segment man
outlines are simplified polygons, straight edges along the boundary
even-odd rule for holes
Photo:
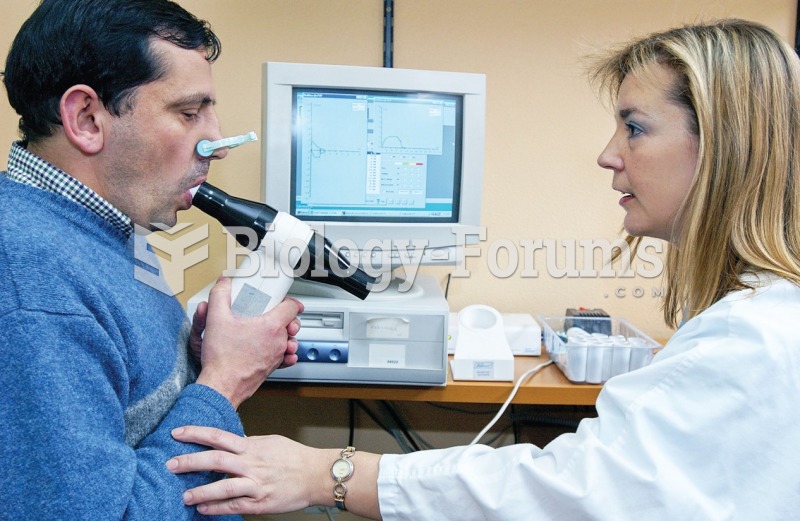
[[[9,51],[3,78],[10,102],[20,116],[21,141],[13,143],[6,172],[0,174],[0,274],[3,282],[0,292],[0,459],[5,467],[0,483],[0,519],[189,519],[197,513],[181,504],[181,491],[213,480],[208,472],[175,477],[164,465],[172,455],[197,449],[171,440],[171,428],[196,423],[242,433],[236,407],[253,393],[273,369],[295,363],[298,303],[289,299],[263,317],[240,319],[230,312],[230,281],[220,280],[190,327],[178,300],[134,279],[134,224],[149,230],[176,223],[176,212],[191,207],[190,189],[205,181],[211,159],[223,159],[225,150],[203,159],[194,152],[197,141],[221,138],[210,66],[220,53],[220,44],[208,25],[169,0],[44,0],[20,30]],[[187,345],[200,357],[199,375]]]

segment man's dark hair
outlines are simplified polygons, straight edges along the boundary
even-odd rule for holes
[[[131,108],[134,90],[139,86],[159,79],[165,72],[159,57],[151,52],[152,38],[160,38],[185,49],[205,49],[207,61],[214,62],[221,52],[220,42],[206,21],[200,20],[171,0],[43,0],[15,37],[7,58],[3,79],[10,104],[20,116],[19,128],[24,140],[30,142],[52,134],[61,121],[59,110],[60,99],[66,90],[75,84],[85,84],[95,89],[109,113],[120,115]]]

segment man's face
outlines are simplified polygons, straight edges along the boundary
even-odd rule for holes
[[[110,134],[106,142],[107,171],[105,193],[107,199],[140,226],[153,230],[156,223],[172,227],[177,223],[177,211],[188,209],[191,205],[190,188],[197,186],[207,178],[210,160],[224,157],[225,152],[217,153],[210,158],[202,158],[195,153],[195,145],[202,139],[215,140],[221,137],[218,119],[214,107],[215,96],[210,67],[202,50],[187,50],[156,38],[150,46],[161,57],[165,66],[165,73],[159,80],[138,87],[135,92],[131,109],[119,117],[114,117]]]

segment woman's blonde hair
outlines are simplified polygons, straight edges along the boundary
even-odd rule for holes
[[[628,74],[647,75],[654,65],[663,65],[674,71],[676,80],[667,93],[669,99],[685,109],[690,130],[697,135],[699,144],[696,174],[681,210],[682,226],[666,257],[664,316],[668,325],[676,326],[681,315],[690,319],[732,291],[749,287],[740,277],[745,272],[770,272],[800,285],[800,131],[800,61],[794,50],[769,28],[753,22],[733,19],[678,28],[648,36],[596,58],[590,75],[601,91],[616,99],[622,81]],[[629,237],[630,244],[639,242]]]

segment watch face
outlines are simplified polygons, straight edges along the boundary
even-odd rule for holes
[[[353,466],[352,462],[346,459],[338,459],[332,465],[331,472],[335,480],[341,479],[343,480],[347,478],[352,474],[353,470]]]

